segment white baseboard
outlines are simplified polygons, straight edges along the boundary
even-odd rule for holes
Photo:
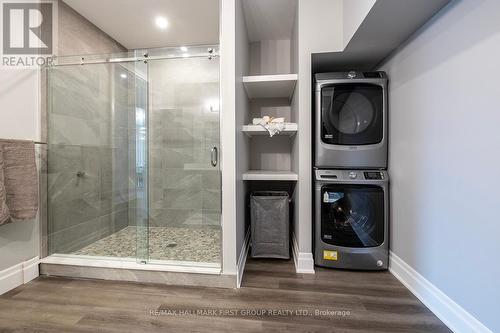
[[[300,252],[299,253],[298,244],[294,233],[292,236],[292,248],[294,261],[296,269],[296,273],[305,274],[315,274],[314,267],[314,262],[312,253]]]
[[[237,267],[237,288],[240,288],[244,272],[244,270],[249,250],[250,244],[250,229],[248,229],[246,233],[244,241],[241,248],[240,253],[238,260]]]
[[[389,261],[389,271],[440,319],[446,325],[455,333],[494,333],[485,326],[473,316],[469,313],[416,271],[399,257],[391,251]]]
[[[39,259],[40,258],[36,257],[31,259],[8,268],[0,272],[0,295],[1,295],[17,287],[34,279],[39,276]]]

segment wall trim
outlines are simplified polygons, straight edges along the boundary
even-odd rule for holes
[[[21,285],[29,282],[39,276],[39,257],[38,256],[10,267],[0,272],[0,295],[1,295]]]
[[[477,319],[449,297],[438,288],[426,279],[399,257],[391,251],[389,258],[389,271],[424,304],[446,325],[455,333],[475,332],[478,333],[493,333]]]
[[[296,269],[296,273],[303,274],[315,274],[314,267],[314,262],[312,253],[303,252],[299,252],[299,249],[295,234],[292,234],[292,249],[295,267]]]
[[[221,215],[222,237],[222,273],[229,275],[237,275],[236,236],[237,232],[236,223],[237,219],[236,206],[236,181],[237,177],[236,166],[236,129],[235,125],[236,121],[235,111],[236,101],[236,87],[235,83],[236,75],[236,57],[235,52],[236,48],[235,44],[236,38],[236,17],[235,19],[236,8],[235,0],[220,0],[220,22],[221,26],[220,31],[219,51],[221,60],[220,65],[220,165],[222,184],[222,210]]]
[[[243,242],[238,261],[237,266],[237,288],[240,288],[243,276],[247,258],[250,246],[250,228],[248,228],[247,233],[246,231],[244,242]]]

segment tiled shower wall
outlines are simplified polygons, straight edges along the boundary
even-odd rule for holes
[[[133,199],[134,192],[128,189],[135,183],[129,179],[129,148],[130,134],[129,119],[135,111],[129,90],[130,81],[119,76],[126,71],[119,65],[59,66],[50,70],[49,79],[48,152],[48,215],[49,249],[50,253],[69,253],[123,228],[128,225],[128,202]]]
[[[213,146],[219,147],[219,64],[217,58],[211,60],[204,58],[186,58],[170,60],[149,61],[150,117],[150,226],[220,226],[220,199],[221,193],[220,174],[217,168],[211,166],[210,151]]]

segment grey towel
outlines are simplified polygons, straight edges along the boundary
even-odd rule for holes
[[[38,177],[35,158],[35,152],[34,143],[30,141],[12,140],[0,140],[0,149],[3,153],[3,172],[7,206],[10,212],[10,216],[15,219],[31,219],[35,218],[38,210]]]
[[[0,148],[0,225],[5,224],[10,222],[10,214],[6,201],[6,193],[4,183],[4,174],[3,170],[4,166],[3,159],[3,155],[1,147]]]

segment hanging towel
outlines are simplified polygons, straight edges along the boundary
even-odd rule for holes
[[[10,222],[10,214],[6,201],[6,193],[4,183],[4,171],[3,155],[1,147],[0,148],[0,226],[2,225]]]
[[[38,177],[35,158],[35,149],[33,141],[9,140],[0,140],[0,148],[3,154],[3,175],[7,206],[10,212],[10,216],[15,219],[31,219],[35,218],[38,210]]]

